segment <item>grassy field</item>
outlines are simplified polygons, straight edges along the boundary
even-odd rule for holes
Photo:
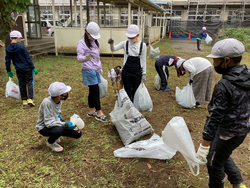
[[[8,78],[5,72],[0,72],[0,151],[0,187],[18,188],[23,187],[44,187],[48,188],[71,187],[119,187],[123,188],[134,187],[190,188],[195,187],[202,188],[207,186],[208,174],[205,166],[200,166],[200,174],[196,177],[191,175],[189,167],[184,158],[179,152],[170,160],[162,160],[135,158],[125,159],[114,157],[113,151],[123,146],[118,133],[112,123],[102,123],[86,116],[88,108],[87,98],[88,94],[88,87],[82,85],[81,66],[76,57],[54,56],[43,56],[33,61],[39,72],[35,77],[35,107],[23,107],[21,101],[5,97],[5,88]],[[152,112],[141,112],[154,128],[154,132],[161,136],[161,132],[169,121],[175,116],[182,116],[186,122],[197,151],[200,142],[207,113],[207,102],[199,109],[181,109],[175,100],[175,86],[181,87],[187,84],[188,76],[178,78],[173,66],[169,69],[170,75],[169,85],[171,88],[170,92],[161,92],[156,90],[154,86],[154,77],[156,73],[154,66],[155,59],[147,59],[147,78],[146,85],[153,101],[154,107]],[[38,116],[38,109],[43,99],[48,96],[48,88],[51,82],[59,81],[71,86],[72,90],[69,94],[69,98],[63,103],[61,116],[67,121],[74,114],[78,114],[84,120],[85,124],[82,137],[78,140],[62,137],[60,146],[64,147],[63,153],[53,153],[45,144],[46,139],[37,132],[35,127]],[[249,136],[233,155],[233,156],[246,181],[246,185],[250,186],[250,141]],[[159,47],[162,55],[168,54],[188,58],[197,56],[197,52],[187,53],[172,49],[170,41],[162,41],[153,47]],[[113,110],[116,99],[114,89],[109,81],[108,95],[101,100],[102,109],[107,116]],[[104,78],[107,78],[108,69],[117,65],[122,65],[123,58],[101,58],[104,72]],[[244,54],[243,62],[250,67],[249,54]],[[215,73],[213,86],[221,76]],[[17,83],[14,66],[12,69],[14,76],[13,81]],[[147,135],[139,140],[149,139],[152,135]],[[204,51],[200,56],[206,56],[210,51]],[[231,187],[227,180],[224,187]]]

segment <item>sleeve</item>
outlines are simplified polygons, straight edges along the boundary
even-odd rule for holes
[[[141,57],[141,61],[140,59],[142,70],[142,74],[146,74],[146,61],[147,47],[145,43],[143,43],[143,47]]]
[[[45,103],[44,102],[43,106],[42,110],[43,108],[44,120],[44,125],[48,128],[54,127],[57,126],[65,126],[65,122],[60,121],[60,119],[57,115],[56,119],[53,115],[54,113],[53,114],[52,109],[49,104],[50,103]]]
[[[7,51],[6,49],[6,53],[5,60],[6,68],[7,72],[10,72],[11,70],[10,66],[11,64],[11,59],[8,52]]]
[[[84,46],[81,42],[80,40],[77,45],[77,60],[82,63],[86,62],[87,61],[85,52],[84,47]]]
[[[202,32],[202,35],[206,38],[207,35],[206,34],[203,30]]]
[[[126,41],[123,41],[121,42],[115,46],[113,45],[115,44],[111,44],[110,46],[110,50],[113,51],[117,51],[121,49],[125,49],[125,45]]]
[[[28,53],[27,49],[23,46],[23,53],[25,57],[26,61],[27,62],[29,66],[32,70],[35,69],[34,65]]]
[[[184,69],[189,72],[190,76],[190,78],[192,81],[196,70],[194,66],[191,64],[190,60],[188,60],[184,62],[183,65]]]
[[[225,83],[219,81],[216,85],[214,89],[213,95],[211,100],[208,106],[209,115],[207,117],[206,123],[204,127],[203,138],[205,140],[212,141],[215,135],[218,128],[222,122],[225,114],[228,107],[228,101],[230,101],[231,92],[227,89],[231,87],[229,87],[225,85]]]

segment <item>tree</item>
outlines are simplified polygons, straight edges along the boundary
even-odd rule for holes
[[[30,1],[31,0],[0,0],[0,68],[1,70],[5,70],[5,42],[6,36],[10,33],[11,29],[15,26],[15,22],[14,15],[16,15],[20,13],[23,13],[27,11],[27,8],[25,8],[29,5],[32,5]]]

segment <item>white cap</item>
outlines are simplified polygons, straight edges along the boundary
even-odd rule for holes
[[[233,38],[229,38],[227,39],[226,39],[216,42],[212,49],[212,51],[210,55],[206,56],[208,58],[215,58],[232,57],[238,57],[242,55],[245,51],[245,47],[244,46],[239,40]]]
[[[12,32],[11,30],[10,37],[11,38],[23,38],[21,33],[19,31],[15,30],[13,30]]]
[[[132,38],[136,37],[139,33],[139,27],[137,25],[133,24],[131,24],[127,29],[126,35],[128,38]]]
[[[94,22],[91,22],[87,24],[86,30],[91,36],[92,37],[97,40],[98,39],[101,37],[99,33],[100,28],[99,28],[98,24]]]
[[[48,91],[50,96],[52,97],[56,97],[68,92],[72,89],[71,88],[70,86],[66,86],[64,83],[60,82],[56,82],[52,83],[49,87]]]
[[[179,68],[185,60],[186,59],[182,59],[181,57],[177,57],[180,59],[177,61],[177,68]]]
[[[206,30],[206,27],[201,28],[204,30]]]

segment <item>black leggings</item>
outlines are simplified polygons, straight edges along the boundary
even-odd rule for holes
[[[97,83],[96,85],[89,85],[88,88],[89,86],[89,91],[88,100],[89,108],[95,108],[97,112],[98,111],[101,110],[100,99],[99,87]]]
[[[32,69],[19,69],[21,70],[16,70],[17,75],[19,83],[19,87],[22,100],[33,99],[33,83],[32,85],[33,78],[32,73]],[[28,98],[27,95],[27,91],[26,87],[28,87]]]
[[[61,136],[65,136],[73,138],[80,138],[82,134],[83,133],[79,130],[74,130],[59,126],[57,126],[49,128],[45,127],[41,130],[40,129],[39,133],[44,136],[49,137],[48,141],[51,145],[52,144]]]

